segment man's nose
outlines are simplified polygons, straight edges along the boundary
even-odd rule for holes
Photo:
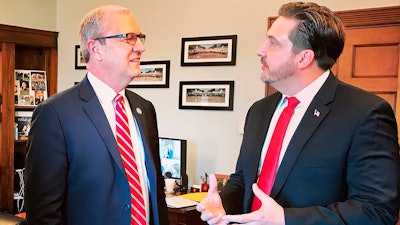
[[[261,57],[265,57],[266,55],[266,50],[265,52],[266,48],[266,42],[267,44],[266,40],[258,49],[257,51],[257,55]]]
[[[145,51],[144,43],[138,38],[134,46],[133,45],[133,50],[136,52],[141,52],[141,53]]]

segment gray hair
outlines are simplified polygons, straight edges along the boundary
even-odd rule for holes
[[[87,49],[86,44],[88,40],[97,38],[102,36],[106,34],[107,30],[107,25],[104,21],[105,14],[130,14],[131,12],[129,9],[121,6],[111,5],[105,5],[94,9],[86,14],[86,16],[82,20],[80,24],[79,29],[80,45],[85,62],[89,61],[90,57],[89,53]],[[104,40],[99,40],[102,41]]]

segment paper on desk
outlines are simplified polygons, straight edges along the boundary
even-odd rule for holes
[[[208,192],[194,192],[196,193],[191,193],[180,195],[182,197],[186,199],[188,199],[194,201],[200,202],[202,200],[207,196]]]
[[[198,202],[187,199],[180,196],[174,196],[170,197],[166,197],[166,202],[168,207],[173,208],[182,208],[192,206],[194,206],[198,204]]]

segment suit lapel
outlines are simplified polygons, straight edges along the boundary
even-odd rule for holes
[[[150,151],[150,142],[149,144],[150,138],[148,132],[150,130],[146,121],[145,109],[138,97],[132,92],[128,90],[127,89],[125,93],[126,95],[128,100],[134,117],[138,125],[138,126],[143,144],[144,150],[146,168],[155,168],[153,160],[152,151]],[[151,172],[148,169],[147,173]]]
[[[111,129],[107,119],[104,113],[98,113],[103,111],[103,110],[97,97],[96,96],[94,91],[87,78],[87,76],[80,84],[80,98],[87,103],[82,107],[86,113],[94,126],[103,140],[106,147],[109,151],[112,157],[120,169],[124,172],[124,167],[123,167],[118,148],[114,135]]]
[[[161,173],[159,168],[156,168],[154,159],[160,156],[152,154],[158,154],[156,147],[158,151],[158,146],[153,146],[158,143],[158,139],[157,127],[154,127],[153,122],[153,111],[148,109],[153,106],[147,103],[143,99],[134,93],[128,90],[127,89],[125,93],[129,102],[133,115],[134,116],[138,126],[143,145],[145,165],[149,184],[149,190],[151,214],[156,218],[159,213],[158,207],[160,203],[159,198],[160,186],[159,179],[157,179],[157,175]],[[159,221],[154,220],[155,223],[159,223]],[[154,140],[155,137],[157,140]],[[157,135],[153,134],[157,133]]]
[[[316,130],[320,124],[329,113],[330,109],[327,104],[333,101],[335,92],[339,82],[331,73],[328,78],[324,84],[318,92],[310,104],[303,117],[290,142],[280,166],[278,170],[274,184],[271,193],[271,197],[275,197],[280,191],[285,183],[305,145],[312,135]]]
[[[255,162],[250,164],[243,169],[248,170],[244,173],[251,175],[250,183],[247,185],[251,186],[253,182],[257,180],[261,153],[263,149],[264,144],[267,132],[270,125],[270,122],[273,115],[276,107],[282,97],[282,95],[278,92],[261,101],[264,101],[260,111],[255,110],[256,115],[252,115],[253,118],[263,118],[256,121],[244,129],[249,129],[249,131],[245,130],[244,135],[250,134],[243,139],[248,141],[241,146],[252,146],[252,154],[243,154],[244,161],[249,162]]]

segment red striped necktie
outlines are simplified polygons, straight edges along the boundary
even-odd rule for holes
[[[292,116],[294,112],[295,107],[300,103],[295,97],[286,97],[288,104],[284,109],[281,114],[279,118],[272,136],[263,164],[258,181],[258,185],[261,190],[269,196],[275,179],[280,154],[284,137],[289,123]],[[252,208],[251,212],[257,210],[261,207],[261,201],[255,196],[254,196]]]
[[[131,225],[146,225],[146,213],[142,189],[141,187],[139,175],[133,148],[129,127],[128,120],[123,100],[123,96],[119,94],[115,97],[116,109],[116,131],[117,141],[118,147],[122,161],[124,166],[130,189],[131,197]]]

